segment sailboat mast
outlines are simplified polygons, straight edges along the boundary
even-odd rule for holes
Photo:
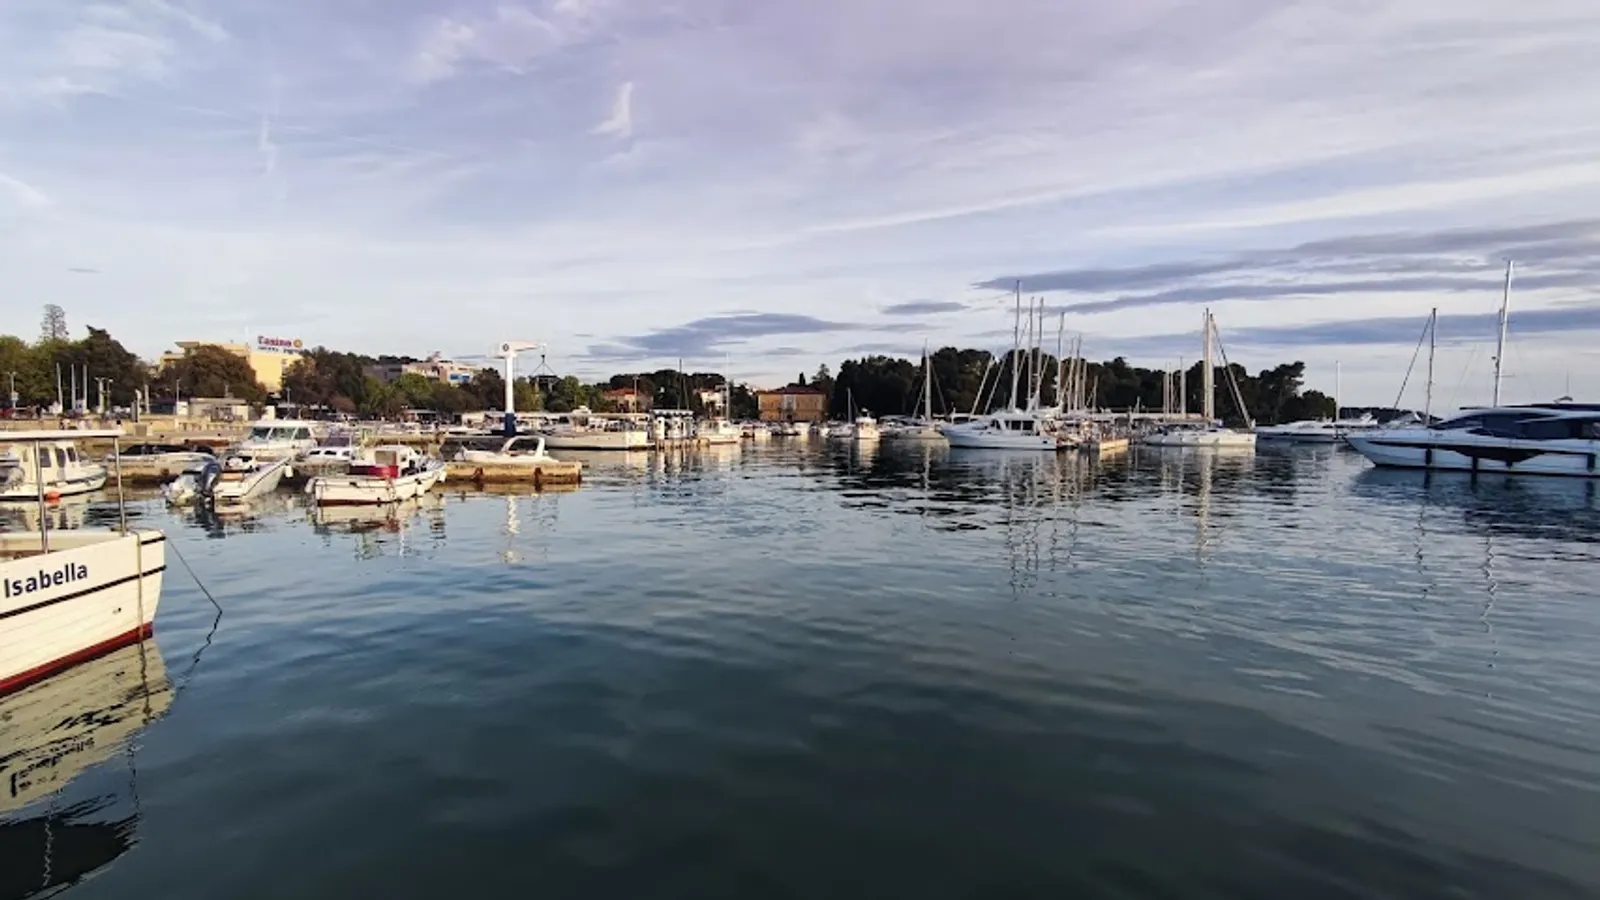
[[[1335,395],[1334,397],[1336,406],[1334,419],[1336,425],[1342,415],[1342,407],[1340,399],[1341,391],[1341,376],[1340,363],[1336,359],[1335,364]]]
[[[1214,382],[1212,338],[1212,319],[1208,308],[1204,311],[1203,332],[1203,369],[1202,373],[1203,415],[1208,425],[1214,421]]]
[[[924,369],[923,378],[924,382],[923,415],[925,421],[931,423],[934,418],[931,407],[931,364],[926,345],[924,349]]]
[[[1017,396],[1018,383],[1020,372],[1019,360],[1020,354],[1021,324],[1020,301],[1020,280],[1017,280],[1015,289],[1013,343],[1010,361],[1011,374],[1010,409],[1018,409]]]
[[[1428,329],[1429,339],[1429,350],[1426,381],[1425,386],[1425,405],[1424,412],[1425,424],[1431,424],[1431,403],[1436,343],[1437,307],[1431,310]]]
[[[1182,359],[1180,357],[1178,370],[1179,388],[1179,392],[1178,407],[1180,416],[1186,420],[1188,415],[1187,410],[1187,372]]]
[[[1507,258],[1505,273],[1502,304],[1499,313],[1497,344],[1495,359],[1492,405],[1498,407],[1501,401],[1502,367],[1508,319],[1509,293],[1513,271],[1513,262]]]

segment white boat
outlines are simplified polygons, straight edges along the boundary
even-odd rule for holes
[[[962,422],[942,425],[940,431],[952,448],[973,449],[1057,451],[1060,447],[1060,439],[1054,418],[1041,411],[1010,409],[974,417]]]
[[[455,461],[465,463],[501,465],[505,464],[533,466],[561,462],[546,452],[547,438],[538,435],[507,438],[498,450],[483,450],[464,448],[454,457]]]
[[[1453,470],[1481,473],[1508,473],[1600,477],[1600,404],[1556,403],[1466,409],[1458,415],[1441,423],[1386,428],[1348,436],[1349,443],[1377,466]]]
[[[695,430],[696,438],[702,443],[715,445],[738,444],[742,438],[742,430],[728,419],[720,417],[697,421]]]
[[[108,454],[103,463],[110,478],[115,478],[125,483],[142,482],[165,482],[215,457],[209,450],[178,444],[137,443],[122,448],[119,453]]]
[[[1203,424],[1170,426],[1145,433],[1141,439],[1143,444],[1166,447],[1255,447],[1256,439],[1253,433],[1236,431],[1213,422]]]
[[[301,420],[286,420],[266,419],[252,423],[249,434],[229,450],[242,455],[263,460],[289,459],[317,446],[313,422]]]
[[[164,562],[165,537],[159,530],[97,529],[51,530],[43,516],[40,531],[0,532],[0,693],[12,691],[74,665],[149,636],[159,600]],[[72,439],[120,437],[121,431],[33,431],[8,434],[9,442],[47,449]]]
[[[1306,420],[1275,426],[1257,426],[1255,433],[1259,441],[1294,443],[1335,444],[1343,442],[1347,436],[1375,430],[1383,426],[1368,413],[1360,418],[1331,420]]]
[[[1254,423],[1249,421],[1249,414],[1224,352],[1222,360],[1234,403],[1240,414],[1250,426],[1252,430],[1238,431],[1224,427],[1218,422],[1215,412],[1215,367],[1213,363],[1213,349],[1220,345],[1214,318],[1207,308],[1204,313],[1203,328],[1202,401],[1203,405],[1202,422],[1197,425],[1183,424],[1162,428],[1146,433],[1142,438],[1142,444],[1171,447],[1255,447]]]
[[[850,438],[857,443],[874,442],[880,440],[880,431],[876,419],[868,415],[862,415],[855,418],[849,433]]]
[[[774,430],[774,436],[803,438],[811,436],[813,432],[812,425],[809,421],[789,421],[779,423]]]
[[[758,422],[745,422],[740,425],[742,438],[760,443],[770,440],[775,432],[766,423]]]
[[[241,504],[265,495],[275,490],[289,470],[289,458],[259,459],[241,454],[230,454],[218,462],[208,462],[188,471],[163,488],[163,494],[169,504],[184,505],[208,501],[218,505]]]
[[[580,408],[567,415],[561,416],[553,423],[534,432],[535,436],[543,436],[551,449],[582,450],[645,450],[651,448],[650,432],[633,426],[632,422],[606,419],[591,416],[587,408]]]
[[[409,446],[390,445],[373,447],[369,455],[353,460],[348,474],[312,477],[304,490],[319,506],[390,504],[422,496],[443,480],[445,475],[444,462],[426,457]]]
[[[1591,478],[1600,477],[1600,404],[1575,403],[1568,397],[1552,403],[1501,405],[1502,361],[1508,323],[1512,265],[1508,260],[1497,336],[1492,401],[1487,407],[1465,409],[1446,421],[1432,422],[1431,405],[1437,310],[1432,311],[1425,334],[1429,347],[1424,421],[1378,429],[1346,438],[1351,445],[1378,466],[1466,471],[1476,473],[1506,473],[1569,476]]]
[[[925,346],[923,365],[923,394],[917,409],[913,409],[913,418],[890,421],[887,417],[879,428],[882,440],[892,443],[930,443],[945,444],[947,441],[932,413],[932,393],[933,381],[930,360]]]
[[[36,501],[41,497],[61,497],[87,493],[102,488],[107,480],[107,471],[104,466],[88,461],[79,455],[75,441],[93,434],[121,434],[117,432],[60,431],[56,432],[0,432],[0,501]],[[56,435],[53,439],[32,440],[18,436],[45,433]]]

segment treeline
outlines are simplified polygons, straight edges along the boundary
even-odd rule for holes
[[[934,413],[987,411],[1009,405],[1013,366],[1017,367],[1018,397],[1025,399],[1035,371],[1043,385],[1041,395],[1044,403],[1054,405],[1057,359],[1052,355],[1009,352],[998,358],[986,351],[946,347],[929,356],[934,375]],[[921,361],[881,355],[843,361],[835,375],[824,365],[809,382],[829,395],[830,413],[836,418],[846,417],[850,404],[878,415],[911,415],[921,400]],[[1232,399],[1226,373],[1231,370],[1250,417],[1260,425],[1335,416],[1335,400],[1316,390],[1303,390],[1305,363],[1296,361],[1251,374],[1239,364],[1215,368],[1217,414],[1235,425],[1244,420]],[[1160,411],[1163,405],[1165,372],[1130,365],[1121,357],[1105,362],[1085,363],[1088,404],[1099,409]],[[1193,364],[1186,376],[1187,408],[1194,413],[1203,409],[1202,363]]]
[[[282,390],[271,399],[245,359],[217,346],[193,346],[158,369],[134,355],[104,330],[89,326],[85,338],[70,340],[63,311],[47,306],[40,338],[33,342],[0,334],[0,386],[16,392],[20,407],[47,407],[56,401],[59,366],[62,402],[70,407],[69,372],[88,373],[91,394],[85,406],[95,409],[102,387],[108,407],[131,407],[135,391],[148,391],[156,403],[191,397],[233,397],[257,404],[270,399],[297,407],[319,407],[347,414],[387,417],[406,409],[431,409],[447,415],[503,408],[505,384],[498,368],[481,368],[466,383],[448,384],[411,372],[389,383],[372,375],[373,365],[421,361],[408,357],[375,357],[318,347],[304,352],[286,371]],[[613,375],[607,382],[586,383],[575,377],[522,376],[512,386],[518,411],[619,410],[605,392],[622,388],[637,389],[652,408],[708,412],[707,396],[723,391],[722,373],[661,370]],[[988,411],[1008,404],[1013,365],[1020,385],[1031,384],[1037,371],[1045,403],[1055,403],[1056,358],[1048,354],[1007,353],[997,358],[987,351],[946,347],[931,355],[935,413]],[[880,415],[912,414],[921,400],[921,361],[881,356],[845,360],[834,374],[825,364],[808,380],[803,374],[795,381],[824,391],[834,418],[846,418],[852,406]],[[1304,363],[1296,361],[1252,374],[1237,364],[1216,370],[1218,415],[1233,423],[1240,422],[1224,372],[1232,372],[1251,418],[1262,425],[1335,415],[1334,399],[1314,390],[1303,390]],[[1122,358],[1085,364],[1090,406],[1102,409],[1162,409],[1164,372],[1132,366]],[[730,392],[733,418],[755,418],[759,412],[756,394],[748,385],[735,384]],[[1201,410],[1202,363],[1193,364],[1187,374],[1188,409]]]

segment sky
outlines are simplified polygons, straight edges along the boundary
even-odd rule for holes
[[[1439,309],[1436,397],[1454,405],[1488,400],[1505,258],[1516,260],[1504,376],[1506,400],[1589,399],[1600,358],[1600,5],[1590,0],[1207,0],[657,0],[127,0],[0,0],[0,332],[36,336],[42,304],[61,304],[74,328],[101,326],[150,359],[180,339],[251,340],[262,334],[371,353],[485,355],[501,340],[540,341],[551,369],[587,379],[678,364],[772,387],[862,353],[918,354],[923,346],[1008,347],[1014,288],[1043,301],[1054,333],[1082,334],[1086,356],[1160,367],[1199,357],[1202,309],[1215,313],[1228,358],[1253,370],[1304,359],[1309,384],[1357,405],[1394,403],[1431,309]]]

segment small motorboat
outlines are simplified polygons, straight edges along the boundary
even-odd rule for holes
[[[92,492],[103,487],[107,479],[107,469],[80,456],[74,440],[67,438],[31,441],[22,437],[0,434],[0,501],[33,501],[40,497],[63,497]],[[73,432],[51,432],[65,436]]]
[[[426,456],[407,446],[389,445],[372,448],[368,457],[352,460],[348,474],[319,476],[309,479],[305,490],[318,506],[363,505],[390,504],[419,497],[444,480],[446,472],[444,462]]]
[[[219,461],[210,461],[190,469],[163,488],[163,495],[169,504],[181,506],[204,502],[222,505],[243,503],[269,493],[277,488],[288,470],[290,460],[286,458],[262,459],[242,454],[232,454]]]

